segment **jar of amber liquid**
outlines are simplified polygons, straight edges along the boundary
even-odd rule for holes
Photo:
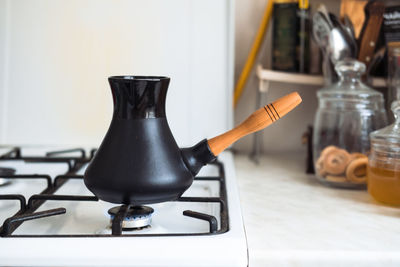
[[[400,206],[400,101],[395,101],[392,105],[392,110],[395,117],[395,123],[382,129],[375,131],[370,134],[371,146],[371,152],[369,156],[367,171],[367,176],[368,192],[378,201],[389,205]]]

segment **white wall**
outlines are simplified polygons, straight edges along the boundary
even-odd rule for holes
[[[305,150],[305,148],[301,143],[301,136],[305,131],[308,124],[312,124],[317,106],[316,92],[318,88],[310,86],[289,85],[281,84],[273,84],[269,93],[264,98],[265,104],[292,91],[298,91],[303,99],[303,103],[293,111],[287,115],[281,120],[267,128],[263,133],[263,145],[265,153],[272,153],[276,151],[294,151]],[[235,16],[235,83],[236,83],[246,59],[259,24],[265,7],[268,0],[236,0]],[[253,70],[241,99],[234,113],[235,123],[238,124],[254,111],[256,103],[256,93],[258,86],[258,81]],[[261,62],[264,67],[271,67],[271,40],[272,22],[271,20],[267,35],[257,62]],[[252,150],[253,135],[244,138],[235,144],[235,148],[243,152],[247,153]],[[319,3],[324,3],[331,10],[335,13],[339,12],[340,0],[320,1],[313,0],[310,4],[315,7]]]
[[[6,2],[4,1],[0,1],[0,143],[4,134],[5,130],[4,119],[5,116],[1,116],[4,114],[5,107],[2,101],[5,97],[4,92],[5,74],[5,64],[2,64],[5,62],[6,56],[5,50],[6,40],[6,29],[7,13],[7,9]]]
[[[0,117],[1,121],[0,142],[18,144],[85,144],[98,145],[107,130],[111,118],[112,100],[107,80],[107,76],[128,74],[141,75],[166,75],[172,78],[167,99],[167,114],[171,128],[179,144],[189,145],[206,137],[211,137],[228,129],[231,110],[231,92],[233,68],[227,64],[232,60],[230,50],[229,14],[232,1],[224,0],[71,0],[0,0],[0,93]],[[4,32],[6,24],[8,33]]]
[[[166,74],[173,78],[168,96],[167,113],[172,129],[180,144],[187,145],[204,137],[211,137],[228,127],[231,96],[228,83],[229,69],[225,64],[229,62],[228,26],[228,13],[233,1],[227,0],[147,0],[34,0],[0,0],[0,62],[5,63],[5,45],[9,45],[9,69],[4,69],[4,64],[0,64],[0,142],[15,143],[48,143],[61,142],[98,144],[108,126],[111,112],[111,99],[106,76],[118,74]],[[317,103],[315,94],[317,88],[281,85],[275,84],[263,102],[266,103],[291,91],[298,90],[303,98],[303,104],[290,114],[264,131],[264,151],[268,153],[279,150],[302,150],[301,137],[308,124],[312,123]],[[235,82],[238,77],[248,54],[267,0],[235,0]],[[242,121],[255,109],[257,80],[253,72],[235,113],[235,123]],[[259,61],[265,66],[270,66],[271,34],[270,28]],[[241,151],[250,152],[253,138],[249,136],[239,141],[235,147]],[[11,3],[12,17],[9,13],[10,40],[5,44],[6,3]],[[331,10],[338,11],[340,0],[324,1]],[[163,34],[163,28],[174,29],[170,35]],[[160,42],[145,42],[150,36],[154,41],[157,37]],[[9,73],[12,77],[4,80],[4,73]],[[11,110],[4,116],[7,105]],[[314,7],[318,1],[314,0],[310,2]],[[44,52],[50,53],[51,57],[45,56]],[[47,51],[39,50],[44,45]],[[9,94],[5,99],[4,90]],[[43,90],[46,96],[42,97]]]

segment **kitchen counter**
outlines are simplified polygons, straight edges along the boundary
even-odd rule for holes
[[[265,266],[294,266],[299,267],[308,266],[400,266],[400,209],[383,206],[372,199],[366,191],[359,191],[330,188],[323,185],[316,180],[313,175],[304,174],[305,165],[304,154],[263,155],[259,165],[255,165],[246,155],[235,155],[235,163],[242,208],[248,243],[250,267]]]

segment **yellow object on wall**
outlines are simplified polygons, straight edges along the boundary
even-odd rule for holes
[[[236,106],[239,100],[252,68],[263,40],[272,14],[274,1],[273,0],[269,0],[266,7],[260,24],[255,38],[253,42],[251,50],[248,56],[237,83],[235,88],[234,95],[234,107]]]

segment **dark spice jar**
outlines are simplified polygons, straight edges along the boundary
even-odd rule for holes
[[[296,49],[298,42],[298,15],[297,17],[298,4],[298,0],[274,0],[273,29],[273,43],[272,68],[275,70],[294,72],[298,71],[298,63]]]

